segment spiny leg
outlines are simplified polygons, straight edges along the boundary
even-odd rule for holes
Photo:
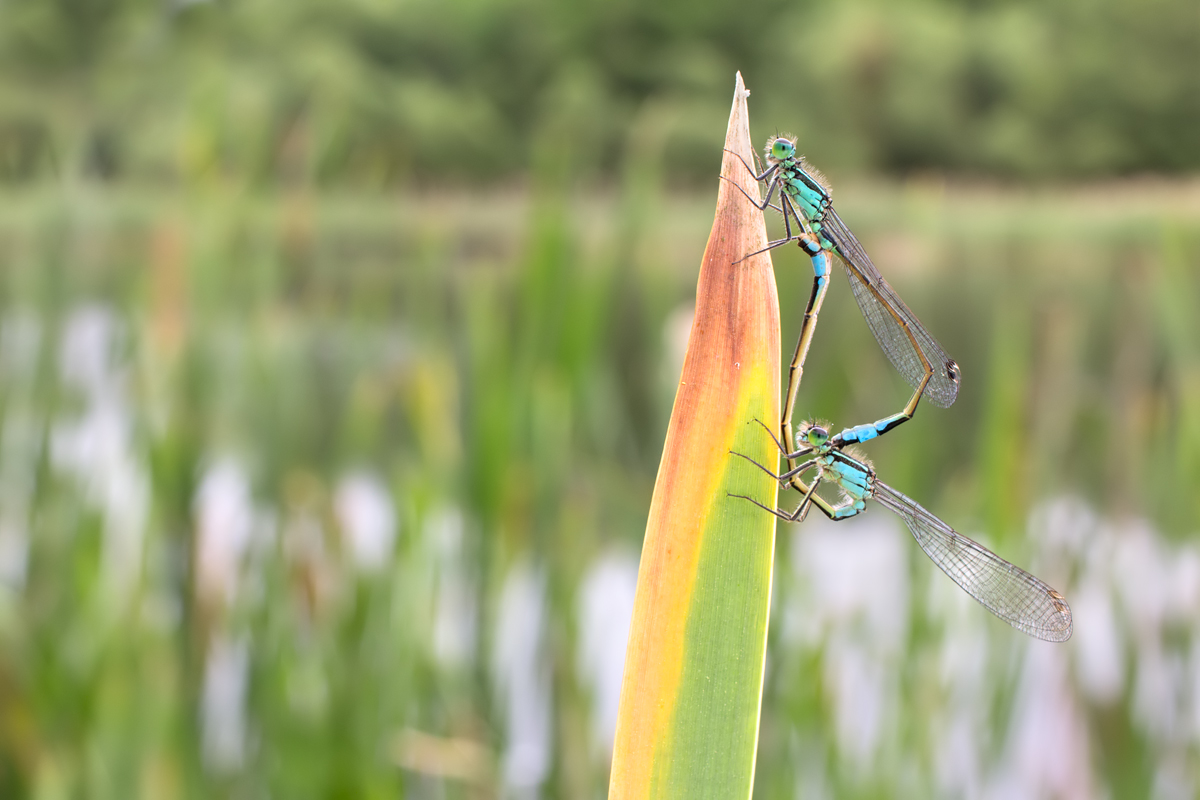
[[[756,199],[744,190],[739,183],[722,175],[718,177],[733,184],[758,208],[763,211],[768,207],[780,212],[784,219],[787,235],[786,240],[790,241],[798,237],[793,237],[791,233],[788,213],[789,209],[803,232],[813,235],[813,231],[805,219],[796,209],[794,203],[787,193],[786,189],[780,188],[781,206],[769,204],[775,190],[779,185],[780,174],[774,174],[768,187],[768,193],[766,199]],[[731,150],[725,150],[736,156],[755,180],[761,183],[769,175],[779,169],[779,164],[773,165],[756,176],[741,155]]]
[[[740,259],[732,263],[736,264],[754,256],[781,246],[800,238],[804,234],[799,234],[793,237],[776,240],[769,242],[764,248],[745,255]]]
[[[798,517],[801,513],[801,509],[797,509],[790,514],[780,509],[770,507],[747,495],[743,495],[728,493],[728,497],[747,500],[766,511],[767,511],[788,522],[795,522],[799,521]]]
[[[754,422],[760,425],[768,434],[776,445],[782,456],[790,461],[801,456],[806,455],[814,451],[812,447],[801,447],[797,451],[789,453],[786,446],[765,423],[755,417]]]
[[[740,154],[725,147],[725,151],[736,156],[756,182],[762,183],[770,174],[772,176],[768,188],[766,198],[761,201],[750,196],[738,183],[720,175],[721,179],[728,180],[740,189],[745,196],[761,211],[770,206],[770,200],[778,185],[779,175],[777,171],[780,168],[778,164],[773,165],[757,176]]]
[[[783,212],[786,228],[788,220],[788,212],[790,212],[800,228],[808,237],[798,236],[802,248],[811,256],[821,249],[812,226],[807,217],[798,212],[793,198],[784,190],[780,194],[781,204],[784,208]]]
[[[823,249],[807,219],[797,211],[793,200],[786,190],[781,190],[780,197],[781,212],[785,226],[786,240],[795,240],[803,251],[811,257]],[[793,234],[790,219],[794,219],[800,231],[798,234]]]
[[[729,494],[729,496],[748,500],[763,509],[768,511],[789,522],[801,522],[806,518],[809,507],[815,501],[819,504],[824,502],[820,497],[814,494],[815,490],[821,481],[819,476],[814,482],[812,486],[806,493],[800,504],[790,514],[777,508],[772,508],[751,497],[745,495]],[[827,511],[822,507],[823,511],[829,515],[833,512]]]
[[[812,503],[812,499],[817,488],[822,479],[818,476],[804,495],[800,504],[797,509],[799,516],[798,522],[802,522],[806,519],[808,511]]]
[[[737,261],[733,262],[735,264],[753,256],[778,247],[793,241],[797,241],[802,249],[812,258],[819,254],[822,249],[812,234],[807,231],[802,217],[796,213],[785,192],[781,194],[781,201],[786,234],[785,238],[780,239],[769,242],[766,247],[746,255]],[[792,209],[792,213],[801,227],[801,233],[792,234],[788,215],[786,209]]]
[[[820,497],[813,494],[817,485],[821,480],[819,476],[811,487],[806,485],[800,477],[803,473],[816,464],[817,460],[813,459],[799,465],[795,465],[795,459],[813,452],[813,447],[802,447],[790,453],[781,441],[767,425],[757,418],[753,420],[760,425],[770,436],[782,455],[788,462],[789,470],[781,475],[776,475],[765,468],[757,462],[741,454],[733,453],[746,458],[782,483],[786,480],[788,486],[795,489],[805,496],[807,502],[815,496],[815,501],[824,502]],[[804,511],[800,518],[802,520],[808,511]]]
[[[807,512],[807,507],[813,492],[820,481],[819,476],[811,488],[807,490],[801,504],[790,514],[777,508],[772,508],[747,495],[729,494],[727,496],[748,500],[763,509],[772,513],[786,521],[793,522],[803,519]],[[744,458],[777,481],[782,484],[790,480],[796,480],[795,475],[802,473],[816,465],[816,460],[812,459],[796,467],[791,471],[782,475],[777,475],[765,466],[750,457],[730,450],[731,454]],[[768,433],[781,452],[790,459],[811,452],[811,448],[803,448],[794,453],[788,453],[786,449],[774,435],[770,428],[760,420],[754,419]]]
[[[805,519],[810,508],[815,506],[830,519],[834,521],[840,521],[857,515],[862,510],[854,508],[852,504],[842,504],[835,506],[831,504],[814,491],[821,481],[819,477],[811,487],[806,489],[804,496],[799,506],[790,514],[780,509],[774,509],[748,496],[729,493],[728,496],[748,500],[763,509],[788,522],[801,522]]]
[[[730,451],[731,454],[744,458],[784,486],[799,485],[804,496],[799,506],[789,515],[777,510],[773,510],[753,499],[742,495],[730,495],[747,499],[789,521],[802,521],[807,514],[808,507],[811,503],[817,486],[822,479],[818,476],[811,487],[805,487],[799,476],[817,465],[817,459],[811,459],[796,466],[779,476],[762,464],[744,454]],[[788,453],[782,444],[774,435],[770,428],[759,420],[754,420],[768,433],[782,454],[787,457],[790,465],[793,459],[812,452],[811,448],[802,448],[794,453]]]
[[[757,208],[763,210],[768,207],[778,211],[784,216],[786,234],[785,238],[768,242],[765,247],[747,254],[732,263],[737,264],[747,259],[795,240],[804,238],[804,234],[792,235],[785,206],[771,205],[770,200],[776,190],[777,177],[773,178],[768,188],[767,197],[760,202],[747,193],[740,184],[724,176],[719,176],[721,180],[725,180],[734,186]],[[781,197],[786,205],[786,195],[781,192]]]
[[[752,196],[737,182],[723,175],[718,175],[719,179],[727,182],[735,186],[757,209],[764,210],[769,207],[782,213],[782,208],[771,204],[770,201],[776,189],[777,175],[768,186],[768,191],[766,199],[758,199]]]
[[[792,234],[787,212],[787,208],[791,207],[785,194],[781,192],[781,206],[772,205],[770,201],[776,189],[778,176],[773,177],[769,185],[766,198],[760,202],[747,193],[741,185],[724,176],[718,176],[723,180],[733,184],[757,209],[764,210],[769,207],[780,212],[784,218],[786,234],[784,238],[768,242],[765,247],[747,254],[732,263],[737,264],[749,258],[799,239],[806,250],[810,250],[809,246],[804,244],[805,240],[809,238],[806,233]],[[792,214],[800,220],[793,207]]]
[[[759,170],[763,170],[762,160],[759,156],[758,152],[752,148],[751,150],[755,165],[755,169]]]
[[[768,468],[745,454],[730,450],[729,453],[745,459],[783,485],[788,485],[793,478],[814,467],[818,463],[815,459],[807,461],[784,473],[777,475]]]
[[[780,164],[774,164],[767,168],[760,174],[755,175],[755,172],[745,160],[741,154],[724,147],[724,151],[734,155],[738,158],[750,174],[755,180],[760,182],[765,179],[767,175],[775,171],[779,168]],[[757,153],[754,157],[757,158]]]

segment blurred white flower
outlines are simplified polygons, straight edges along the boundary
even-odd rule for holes
[[[378,477],[368,472],[356,472],[343,477],[335,490],[334,509],[352,560],[356,567],[363,572],[373,572],[382,569],[390,560],[396,534],[396,516],[390,493]]]
[[[29,515],[39,460],[43,449],[42,429],[32,396],[42,335],[41,321],[32,313],[10,310],[0,322],[0,379],[4,382],[6,394],[0,450],[0,585],[19,590],[25,582],[29,551]]]
[[[907,634],[909,615],[908,546],[913,544],[910,538],[887,513],[870,513],[835,523],[814,512],[802,528],[796,528],[793,537],[792,566],[808,602],[801,603],[808,618],[791,626],[791,633],[812,642],[824,631],[857,628],[876,651],[892,655],[900,649]]]
[[[104,512],[104,572],[111,594],[119,604],[132,593],[141,570],[142,546],[150,499],[149,480],[142,465],[143,457],[134,447],[133,412],[126,393],[127,371],[115,355],[123,330],[111,310],[105,306],[87,305],[73,311],[67,318],[60,351],[60,370],[64,383],[77,389],[83,397],[83,410],[76,416],[56,422],[52,435],[51,454],[56,467],[78,478],[89,500]]]
[[[835,634],[830,636],[824,660],[824,680],[832,695],[835,715],[835,728],[839,750],[858,770],[869,770],[883,733],[886,713],[893,710],[896,699],[895,673],[879,654],[846,637]]]
[[[255,520],[248,479],[242,469],[233,461],[222,459],[206,470],[200,482],[194,501],[196,528],[195,574],[198,594],[205,603],[231,604],[237,593],[243,557],[251,540]]]
[[[473,656],[475,643],[477,620],[475,592],[465,572],[463,551],[464,522],[461,510],[448,509],[431,516],[426,526],[426,537],[432,544],[437,576],[436,602],[433,621],[432,646],[435,658],[446,667],[467,663]]]
[[[1132,521],[1117,527],[1112,534],[1114,538],[1111,573],[1116,583],[1115,588],[1125,610],[1133,636],[1142,644],[1158,637],[1167,609],[1171,589],[1168,568],[1158,535],[1143,521]]]
[[[1103,704],[1116,702],[1124,689],[1125,678],[1123,645],[1110,593],[1099,581],[1092,580],[1074,591],[1070,598],[1074,622],[1073,647],[1077,655],[1075,662],[1081,687],[1091,700]]]
[[[1074,697],[1068,677],[1066,649],[1058,645],[1030,640],[1025,645],[1025,659],[1009,726],[1004,758],[989,788],[989,796],[998,800],[1013,798],[1060,798],[1064,800],[1084,800],[1098,795],[1092,781],[1092,767],[1087,720]]]
[[[626,651],[636,589],[638,562],[633,554],[621,551],[605,554],[595,561],[586,573],[579,591],[579,619],[580,633],[578,668],[582,681],[591,687],[593,695],[592,714],[593,735],[606,757],[610,757],[615,733]]]
[[[206,659],[201,700],[200,721],[202,728],[202,744],[205,763],[215,772],[228,772],[240,767],[244,760],[247,741],[245,700],[247,695],[249,662],[249,648],[246,639],[231,640],[219,634],[211,641]]]
[[[536,797],[549,771],[551,750],[551,700],[550,667],[544,649],[544,579],[540,572],[524,560],[511,568],[502,588],[495,632],[495,650],[493,654],[493,674],[506,718],[506,747],[502,761],[503,779],[508,795],[518,797]]]
[[[814,513],[801,529],[797,529],[792,542],[792,568],[798,580],[801,598],[789,606],[785,619],[784,636],[806,647],[824,646],[823,671],[834,709],[839,750],[860,770],[868,767],[883,737],[885,726],[895,721],[898,704],[897,661],[903,650],[909,619],[908,553],[905,548],[912,543],[887,514],[865,514],[837,524]]]

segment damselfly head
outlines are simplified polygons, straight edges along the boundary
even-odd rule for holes
[[[817,422],[808,422],[800,425],[796,433],[796,443],[798,447],[803,448],[807,447],[817,449],[822,447],[828,443],[829,439],[828,427]]]
[[[796,148],[796,138],[780,135],[772,137],[768,140],[765,151],[766,158],[769,163],[776,163],[790,159],[795,156]]]

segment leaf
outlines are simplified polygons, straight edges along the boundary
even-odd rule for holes
[[[732,450],[769,465],[777,464],[777,448],[755,418],[773,426],[779,419],[780,340],[778,299],[769,253],[740,260],[767,243],[763,215],[731,181],[755,197],[754,179],[737,156],[725,151],[715,217],[698,278],[695,315],[649,513],[626,660],[610,782],[609,799],[660,797],[749,797],[752,789],[762,689],[776,518],[733,494],[750,495],[771,506],[776,502],[778,484]],[[745,88],[738,73],[725,146],[752,164]]]

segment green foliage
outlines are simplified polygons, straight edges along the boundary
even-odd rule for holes
[[[1190,0],[1068,0],[1051,4],[1028,0],[983,3],[901,2],[715,4],[529,0],[379,3],[368,0],[257,0],[151,3],[144,0],[12,0],[0,5],[0,179],[18,181],[46,175],[119,177],[150,181],[383,186],[498,181],[538,169],[543,154],[555,151],[568,173],[593,179],[613,176],[630,148],[630,129],[655,127],[674,183],[709,176],[727,98],[729,78],[739,68],[755,93],[758,140],[780,128],[799,134],[805,151],[837,170],[936,170],[1016,176],[1066,177],[1197,170],[1200,165],[1200,24]]]
[[[6,796],[201,797],[267,794],[292,797],[469,796],[463,782],[431,777],[400,756],[406,730],[475,743],[495,761],[506,751],[508,714],[493,671],[499,601],[514,564],[535,563],[544,577],[544,650],[553,717],[547,797],[587,797],[604,790],[607,743],[595,729],[594,687],[581,678],[580,585],[600,554],[638,546],[678,368],[672,342],[692,292],[712,198],[660,194],[641,173],[622,198],[508,193],[371,198],[295,193],[259,199],[208,188],[189,195],[18,192],[0,197],[0,515],[6,544],[0,566],[0,790]],[[1117,186],[1072,194],[978,193],[915,185],[839,193],[839,207],[907,301],[965,369],[961,400],[947,412],[924,407],[909,425],[869,447],[879,475],[969,534],[978,535],[1076,597],[1085,560],[1051,574],[1034,562],[1024,520],[1044,498],[1077,492],[1114,519],[1145,514],[1173,548],[1195,531],[1200,458],[1194,265],[1200,253],[1192,190]],[[798,647],[786,611],[813,589],[791,566],[814,526],[783,528],[757,773],[759,797],[794,797],[797,780],[821,772],[840,796],[937,796],[940,738],[930,714],[969,709],[996,743],[1010,732],[1022,639],[972,605],[955,612],[953,588],[909,546],[913,590],[900,612],[910,631],[891,653],[896,705],[869,766],[856,765],[838,734],[836,674],[824,663],[862,623],[847,622]],[[908,394],[874,344],[841,278],[835,278],[813,347],[797,411],[852,425],[900,407]],[[1071,696],[1091,726],[1096,781],[1117,796],[1149,795],[1164,735],[1140,711],[1131,679],[1107,702],[1093,702],[1081,684],[1082,657],[1072,661]],[[253,543],[231,567],[238,587],[230,598],[205,592],[196,561],[206,480],[227,463],[238,464],[255,515]],[[74,460],[68,441],[100,406],[63,355],[74,326],[97,311],[114,325],[102,385],[121,393],[118,462]],[[357,568],[336,501],[344,476],[365,470],[379,481],[397,516],[395,548],[376,573]],[[206,674],[217,650],[245,657],[247,738],[240,762],[214,764],[202,737]],[[439,611],[457,585],[480,621],[465,652],[450,658],[437,645]],[[786,343],[795,340],[811,270],[791,248],[777,256]],[[955,695],[940,659],[982,640],[989,647],[976,693]],[[99,490],[107,474],[129,468],[147,481],[110,497]],[[1195,643],[1186,619],[1163,644],[1168,658],[1184,659]],[[132,555],[113,556],[124,524],[142,531]],[[110,515],[143,496],[143,522]],[[14,559],[11,541],[27,542],[27,560]],[[886,511],[871,509],[867,523],[889,521]],[[1120,658],[1141,659],[1131,643]]]

